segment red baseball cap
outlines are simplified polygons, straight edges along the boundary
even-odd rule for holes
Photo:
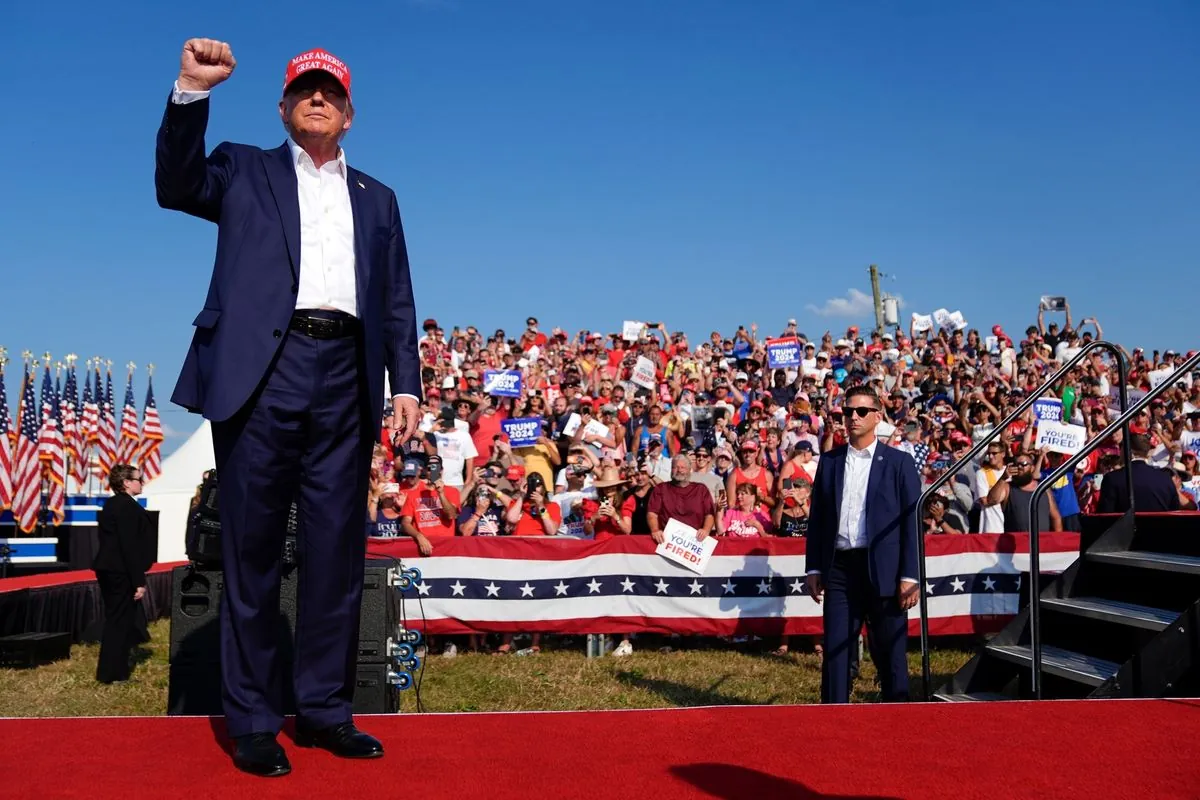
[[[347,65],[342,61],[323,49],[317,48],[297,55],[289,61],[285,75],[284,90],[294,81],[306,72],[313,70],[321,70],[334,77],[350,97],[351,85],[351,74]]]

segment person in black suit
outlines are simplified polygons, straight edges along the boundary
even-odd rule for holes
[[[901,702],[909,699],[906,653],[909,611],[918,601],[918,538],[921,534],[915,514],[921,491],[920,479],[912,455],[878,442],[875,431],[882,418],[882,405],[872,389],[856,385],[845,392],[843,406],[849,442],[823,455],[814,480],[807,540],[807,590],[815,602],[824,604],[823,624],[824,630],[821,697],[823,703],[849,703],[855,648],[865,618],[868,628],[868,643],[879,674],[883,701]]]
[[[1134,459],[1130,467],[1132,471],[1135,509],[1139,512],[1156,512],[1177,511],[1181,508],[1178,493],[1170,476],[1146,462],[1152,448],[1150,438],[1144,434],[1130,434],[1130,446]],[[1125,468],[1120,468],[1104,475],[1097,507],[1097,513],[1126,513],[1130,508]]]
[[[110,489],[115,493],[106,500],[98,516],[99,546],[93,564],[101,594],[105,616],[96,680],[105,684],[127,681],[130,675],[130,652],[139,640],[137,625],[137,605],[146,595],[145,546],[151,534],[149,514],[133,498],[142,491],[143,476],[138,467],[120,463],[113,467],[109,476]]]

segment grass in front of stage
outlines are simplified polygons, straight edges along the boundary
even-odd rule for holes
[[[451,660],[435,655],[427,660],[421,691],[422,709],[437,712],[646,708],[730,704],[817,703],[820,679],[818,658],[800,637],[793,638],[792,654],[784,658],[768,655],[778,642],[727,643],[711,639],[646,636],[636,638],[632,656],[586,659],[584,637],[565,640],[547,638],[542,653],[527,657],[463,653]],[[73,646],[70,659],[31,670],[0,670],[0,716],[160,715],[165,712],[168,682],[169,621],[163,620],[150,624],[152,642],[138,649],[132,681],[124,685],[102,686],[94,681],[98,645]],[[959,641],[934,650],[932,660],[935,686],[940,684],[969,658],[969,641]],[[854,700],[871,701],[878,697],[870,658],[864,660]],[[402,693],[402,711],[416,711],[416,694],[411,690]],[[910,652],[910,673],[920,675],[920,655]],[[919,690],[919,677],[913,684],[914,697]],[[674,652],[659,652],[668,645]]]

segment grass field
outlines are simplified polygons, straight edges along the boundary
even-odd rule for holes
[[[638,641],[632,657],[586,659],[581,638],[531,657],[464,654],[452,659],[428,658],[421,686],[421,703],[424,711],[560,710],[686,706],[718,704],[781,704],[817,702],[819,690],[819,659],[813,652],[797,652],[785,658],[722,647],[706,647],[696,640],[675,640],[676,651],[665,654]],[[0,716],[160,715],[165,712],[167,695],[169,622],[163,619],[150,625],[152,641],[139,649],[132,681],[122,685],[104,686],[94,682],[98,645],[83,645],[72,648],[71,658],[32,670],[0,670]],[[935,686],[963,664],[970,655],[966,646],[934,650],[932,661]],[[863,664],[854,699],[862,702],[878,699],[873,668],[868,658]],[[403,711],[416,711],[416,693],[412,690],[401,693]],[[910,653],[910,671],[916,676],[920,670],[919,653]],[[913,684],[914,697],[919,690],[919,677]]]

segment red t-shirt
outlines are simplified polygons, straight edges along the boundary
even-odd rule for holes
[[[529,510],[523,510],[522,516],[512,530],[511,535],[516,536],[531,536],[546,535],[541,519],[533,517]],[[553,522],[553,529],[557,531],[562,526],[562,512],[558,504],[553,502],[546,502],[545,512]]]
[[[450,515],[448,520],[443,519],[441,512],[442,504],[437,492],[423,484],[420,489],[408,493],[400,516],[412,517],[414,526],[425,536],[452,536],[455,532],[455,517]],[[456,487],[446,486],[444,490],[447,498],[457,506],[460,502],[460,492]]]
[[[690,483],[682,488],[670,483],[663,483],[653,489],[648,503],[647,514],[656,514],[661,531],[669,519],[676,519],[689,526],[697,529],[701,528],[707,515],[716,515],[715,505],[708,487],[701,483]]]
[[[583,504],[583,517],[593,523],[594,539],[599,540],[609,539],[616,535],[625,535],[623,531],[614,519],[606,516],[602,517],[597,516],[599,509],[599,502],[592,499],[584,499]],[[618,512],[621,519],[631,519],[636,508],[636,498],[629,496],[622,503]]]
[[[475,463],[481,466],[492,459],[494,445],[494,437],[502,434],[502,421],[508,417],[505,409],[498,409],[492,414],[480,414],[470,432],[471,437],[478,455]]]

